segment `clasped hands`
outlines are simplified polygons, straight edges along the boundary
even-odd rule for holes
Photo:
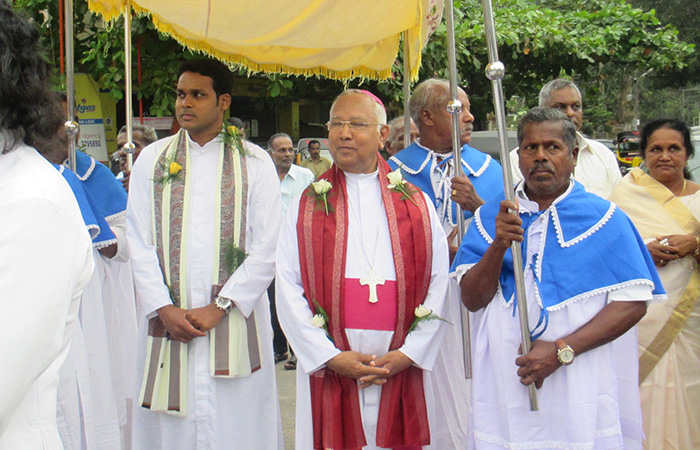
[[[698,244],[694,236],[688,235],[668,235],[658,237],[653,241],[647,244],[647,247],[655,264],[660,267],[663,267],[671,261],[682,258],[688,255],[693,255],[698,246]]]
[[[181,342],[186,343],[190,342],[194,338],[206,336],[206,331],[215,327],[226,314],[212,303],[203,307],[188,310],[177,307],[173,305],[167,305],[162,307],[157,310],[158,315],[169,334],[171,339]]]
[[[337,355],[326,363],[326,366],[340,375],[359,381],[359,388],[362,389],[375,384],[380,385],[385,383],[391,377],[404,370],[414,363],[412,360],[399,350],[393,350],[378,358],[376,355],[369,355],[354,351],[344,351]]]

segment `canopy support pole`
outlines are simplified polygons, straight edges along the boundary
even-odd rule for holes
[[[403,116],[404,120],[404,131],[403,136],[404,148],[408,147],[411,143],[410,141],[411,131],[411,120],[409,104],[410,102],[410,91],[411,79],[408,40],[408,34],[405,30],[403,33],[403,92],[404,112]]]
[[[131,172],[133,165],[133,154],[135,147],[133,143],[133,132],[132,125],[133,111],[132,102],[133,98],[132,89],[132,57],[131,34],[131,0],[126,0],[124,14],[124,34],[125,56],[125,99],[126,113],[125,111],[127,141],[123,148],[126,153],[127,159],[127,170]]]
[[[450,92],[451,100],[446,108],[451,116],[452,134],[452,146],[454,158],[455,176],[460,177],[464,176],[463,168],[461,160],[460,122],[460,117],[463,107],[458,98],[458,93],[456,59],[456,49],[453,0],[447,0],[445,7],[446,11],[447,44]],[[466,379],[472,379],[471,331],[469,311],[460,304],[460,314],[462,329],[464,366]],[[457,241],[459,247],[465,234],[464,213],[459,204],[456,208]]]
[[[489,58],[489,63],[486,68],[485,72],[492,85],[494,108],[496,117],[500,149],[500,155],[503,174],[506,201],[514,201],[514,193],[507,137],[506,119],[502,83],[502,79],[505,74],[505,65],[499,61],[492,5],[491,0],[481,0],[484,16],[485,27]],[[514,241],[511,245],[513,258],[514,274],[516,286],[517,307],[519,316],[523,354],[528,353],[531,349],[531,341],[529,327],[521,250],[521,244]],[[534,382],[528,386],[531,411],[538,411],[538,406],[536,388]],[[512,212],[517,214],[517,210]]]
[[[71,171],[76,172],[76,160],[77,136],[79,132],[79,126],[75,119],[75,98],[74,75],[74,44],[73,13],[73,0],[65,0],[64,5],[65,27],[65,62],[66,84],[66,94],[67,100],[65,129],[69,139],[68,165]]]

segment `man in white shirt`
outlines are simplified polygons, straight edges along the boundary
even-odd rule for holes
[[[366,91],[352,89],[343,92],[332,104],[328,126],[330,147],[335,164],[323,179],[292,201],[278,247],[276,285],[280,321],[299,359],[297,382],[296,448],[300,450],[332,448],[336,449],[421,448],[434,442],[434,402],[429,378],[446,325],[439,320],[416,321],[415,309],[420,306],[419,315],[428,310],[439,316],[443,316],[447,280],[445,270],[448,259],[446,238],[429,198],[404,180],[390,177],[388,165],[377,153],[388,134],[385,110],[378,98]]]
[[[295,150],[290,136],[285,133],[276,133],[269,138],[268,143],[268,149],[276,168],[281,184],[282,201],[284,214],[286,214],[288,208],[291,200],[296,194],[303,191],[310,183],[314,181],[314,173],[309,169],[293,164],[295,154]]]
[[[539,106],[554,108],[561,111],[574,123],[576,130],[576,142],[579,149],[579,154],[573,173],[573,178],[582,183],[587,191],[598,195],[604,198],[608,197],[617,183],[621,180],[621,176],[615,155],[602,143],[586,138],[580,134],[583,118],[582,98],[579,89],[572,81],[564,79],[555,79],[544,85],[539,94]],[[518,153],[516,148],[510,152],[511,170],[514,184],[523,179],[518,163]]]
[[[272,338],[266,289],[274,274],[274,254],[282,215],[281,200],[274,165],[265,151],[223,128],[223,117],[231,102],[232,74],[226,66],[215,60],[191,60],[182,65],[177,87],[176,116],[182,130],[175,136],[158,141],[143,150],[132,172],[127,213],[127,235],[141,317],[139,362],[144,374],[138,405],[134,412],[134,449],[283,449],[283,442],[271,344]]]
[[[285,133],[276,133],[268,139],[268,149],[277,170],[281,183],[282,205],[285,216],[293,197],[304,190],[315,178],[311,170],[293,164],[295,150],[290,136]],[[275,362],[286,360],[288,356],[287,346],[287,340],[281,328],[277,317],[274,279],[268,290],[272,320],[273,334],[273,346]],[[285,370],[295,370],[297,362],[292,350],[292,358],[285,363]]]

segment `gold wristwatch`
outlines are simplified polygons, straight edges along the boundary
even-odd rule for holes
[[[557,347],[557,357],[560,363],[564,365],[569,365],[573,363],[575,356],[574,350],[561,339],[555,340],[555,344]]]

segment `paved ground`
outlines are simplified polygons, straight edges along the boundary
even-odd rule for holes
[[[279,397],[285,442],[285,450],[294,450],[295,404],[296,406],[296,371],[288,371],[284,370],[284,362],[276,363],[276,371]]]

